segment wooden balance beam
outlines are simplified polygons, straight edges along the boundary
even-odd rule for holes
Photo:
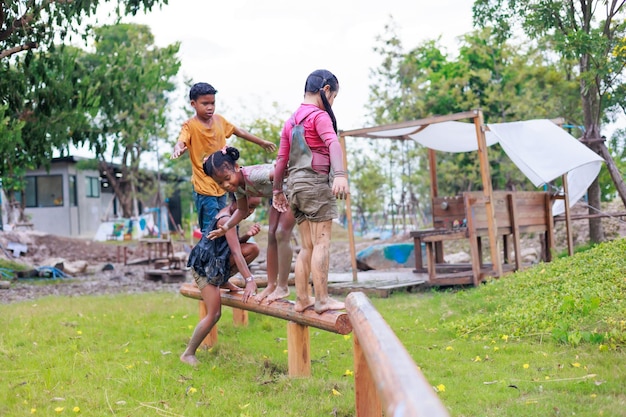
[[[289,376],[294,377],[310,376],[311,371],[309,326],[335,333],[345,335],[352,332],[352,325],[346,311],[329,311],[319,314],[310,308],[301,313],[294,310],[295,302],[288,300],[276,300],[270,304],[264,303],[260,304],[252,300],[244,304],[242,298],[243,293],[221,292],[221,299],[222,305],[232,307],[235,323],[241,325],[247,325],[247,311],[250,311],[282,319],[287,321],[288,359]],[[200,300],[200,320],[206,315],[206,309],[200,291],[195,283],[183,283],[179,291],[183,296]],[[212,333],[202,343],[206,346],[213,346],[217,341],[217,326],[213,327]]]

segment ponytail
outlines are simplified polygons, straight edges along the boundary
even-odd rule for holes
[[[338,133],[337,122],[331,106],[323,90],[326,85],[330,85],[330,91],[334,92],[338,90],[339,86],[338,80],[334,74],[327,70],[317,70],[308,75],[305,85],[305,93],[319,93],[325,110],[330,116],[335,132]]]

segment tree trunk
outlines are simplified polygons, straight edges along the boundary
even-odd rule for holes
[[[99,164],[101,171],[104,172],[107,179],[114,192],[115,197],[118,199],[122,213],[122,217],[127,218],[133,217],[134,212],[133,207],[134,193],[131,186],[131,179],[126,170],[122,169],[122,176],[118,178],[116,175],[114,168],[104,161],[101,160]]]
[[[599,178],[597,176],[588,189],[588,203],[590,207],[588,210],[589,214],[596,214],[600,208],[601,200],[601,194],[599,182]],[[589,240],[593,243],[598,243],[605,240],[604,232],[602,227],[601,218],[591,218],[588,220],[589,224]]]
[[[609,151],[604,142],[600,142],[597,147],[596,152],[605,160],[608,171],[611,177],[624,206],[626,209],[626,185],[619,170],[616,165]]]

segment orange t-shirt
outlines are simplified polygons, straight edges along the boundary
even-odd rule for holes
[[[223,148],[226,144],[226,138],[230,137],[234,132],[235,126],[221,116],[214,114],[212,117],[212,124],[210,128],[203,124],[194,117],[184,122],[177,141],[183,142],[187,148],[192,165],[192,177],[191,179],[195,192],[203,195],[214,196],[222,196],[226,192],[216,184],[213,179],[205,174],[202,167],[205,158],[217,151]]]

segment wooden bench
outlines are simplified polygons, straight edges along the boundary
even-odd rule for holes
[[[433,229],[411,232],[414,239],[416,266],[416,272],[428,272],[430,285],[438,285],[479,284],[485,276],[493,272],[483,261],[482,238],[488,235],[488,219],[485,200],[482,192],[465,192],[462,196],[450,197],[440,197],[433,199]],[[550,262],[554,245],[554,226],[551,210],[551,196],[544,192],[516,192],[494,191],[492,203],[495,210],[496,236],[503,239],[503,270],[519,270],[523,268],[521,257],[520,234],[539,233],[542,243],[541,259]],[[469,238],[471,260],[471,264],[444,264],[443,242]],[[427,268],[422,265],[422,243],[425,247]],[[514,263],[509,258],[512,244],[515,256]]]
[[[352,332],[352,326],[346,312],[340,311],[327,311],[320,315],[310,308],[301,313],[294,311],[294,302],[287,300],[277,300],[270,304],[264,303],[259,304],[252,301],[244,304],[241,293],[221,292],[221,299],[222,305],[233,307],[233,317],[236,325],[247,325],[248,320],[247,311],[263,314],[282,319],[287,321],[288,357],[288,364],[289,376],[294,377],[310,376],[311,370],[309,326],[335,333],[345,335]],[[195,283],[183,283],[179,291],[183,296],[199,300],[200,320],[207,315],[206,307],[202,299],[200,291]],[[209,336],[203,341],[202,346],[213,346],[217,341],[217,326],[214,326]]]

